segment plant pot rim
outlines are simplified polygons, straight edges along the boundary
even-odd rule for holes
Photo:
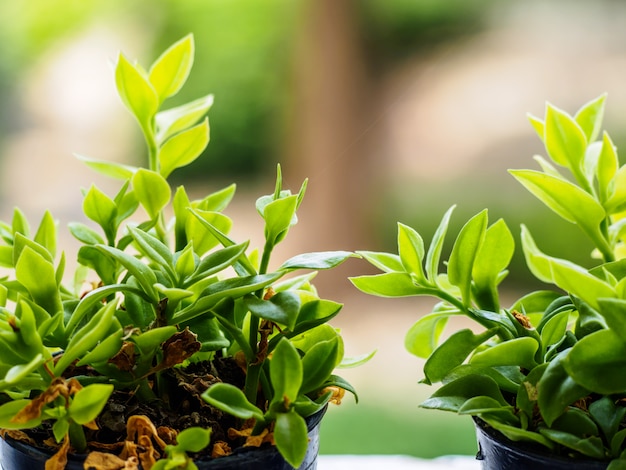
[[[212,458],[208,456],[202,456],[194,460],[194,463],[204,465],[214,464],[210,468],[215,470],[235,468],[257,468],[252,460],[262,460],[279,454],[277,448],[273,446],[266,445],[261,447],[238,447],[228,456],[217,458]],[[24,454],[34,460],[40,460],[42,463],[54,454],[41,448],[13,438],[9,436],[5,436],[0,439],[0,469],[3,469],[4,458],[2,448],[11,447],[17,452]],[[318,427],[328,408],[328,403],[324,407],[315,413],[305,418],[309,435]],[[86,454],[70,454],[68,456],[68,469],[82,469]],[[314,448],[315,456],[317,456],[318,449]],[[10,467],[3,470],[15,470]],[[309,466],[300,468],[314,468]],[[310,447],[312,443],[310,438]]]
[[[592,470],[597,470],[606,469],[611,460],[600,460],[582,456],[578,458],[564,456],[555,454],[548,451],[537,445],[523,441],[513,441],[495,429],[483,420],[478,417],[472,416],[474,422],[479,443],[479,449],[475,459],[480,460],[484,459],[483,450],[481,444],[481,435],[486,439],[495,443],[495,445],[504,449],[509,457],[513,459],[527,459],[534,462],[548,462],[558,466],[555,468],[569,468],[573,466],[577,469]]]

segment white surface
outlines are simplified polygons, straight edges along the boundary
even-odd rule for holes
[[[480,469],[480,462],[473,457],[469,456],[449,456],[428,460],[399,455],[320,455],[318,458],[318,470],[421,470],[476,470]]]

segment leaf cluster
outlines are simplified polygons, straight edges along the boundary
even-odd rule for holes
[[[440,300],[431,313],[422,316],[406,333],[405,345],[410,352],[425,359],[423,384],[442,384],[421,406],[479,417],[512,440],[530,441],[562,453],[612,461],[610,468],[626,468],[626,406],[626,382],[623,372],[626,365],[626,263],[624,248],[626,197],[626,166],[620,166],[617,151],[607,132],[600,134],[606,96],[601,96],[583,106],[574,117],[548,103],[543,120],[529,115],[530,122],[545,146],[547,157],[535,156],[541,170],[509,170],[514,177],[553,212],[582,230],[593,244],[596,264],[589,268],[542,252],[527,227],[521,226],[521,242],[528,268],[540,280],[554,287],[529,293],[505,308],[498,292],[515,248],[513,236],[503,219],[490,224],[487,209],[470,218],[458,233],[448,260],[441,262],[442,247],[453,209],[447,210],[427,250],[420,234],[412,228],[398,223],[398,253],[360,252],[362,257],[382,272],[351,279],[356,287],[369,294],[388,297],[431,296]],[[460,315],[471,319],[475,326],[446,332],[447,321]],[[554,237],[565,238],[567,233],[555,233]]]
[[[233,222],[224,212],[235,192],[234,184],[193,201],[183,186],[172,189],[167,179],[174,171],[196,160],[209,142],[208,112],[214,99],[211,94],[174,108],[162,109],[163,103],[181,89],[191,71],[194,55],[193,36],[187,36],[167,49],[147,70],[120,54],[115,67],[115,79],[120,98],[138,123],[147,144],[147,164],[139,167],[78,157],[93,169],[120,180],[120,190],[111,197],[93,185],[83,192],[82,210],[91,223],[70,223],[69,232],[81,243],[76,259],[78,266],[71,288],[65,285],[66,254],[57,252],[57,223],[47,211],[35,231],[17,208],[10,222],[0,222],[0,264],[9,272],[0,282],[0,428],[19,429],[38,426],[45,420],[53,420],[54,435],[66,453],[70,440],[75,450],[85,450],[84,426],[95,426],[98,415],[114,390],[132,390],[138,398],[150,402],[158,400],[169,386],[165,370],[218,356],[240,358],[247,373],[244,390],[223,382],[208,388],[202,397],[212,405],[243,420],[255,419],[254,434],[273,429],[277,448],[291,465],[299,466],[309,443],[304,418],[326,407],[337,387],[354,392],[351,386],[333,372],[345,360],[342,335],[327,323],[342,309],[340,303],[320,298],[311,282],[317,270],[335,267],[355,254],[343,251],[301,254],[286,261],[276,269],[270,270],[271,253],[297,221],[296,212],[305,194],[306,181],[295,195],[283,187],[279,166],[273,194],[259,198],[256,207],[265,224],[265,244],[261,251],[251,250],[248,241],[238,242],[228,236]],[[194,468],[186,453],[199,451],[209,443],[210,431],[196,428],[181,432],[177,444],[168,447],[161,468]],[[96,371],[89,375],[74,375],[73,370]],[[345,363],[365,362],[366,357]]]

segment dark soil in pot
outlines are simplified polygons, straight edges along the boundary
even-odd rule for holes
[[[515,442],[510,440],[479,419],[474,419],[479,449],[476,458],[481,461],[481,469],[486,470],[569,470],[573,468],[577,470],[604,470],[608,467],[609,461],[600,461],[581,458],[571,458],[556,456],[545,451],[541,448],[525,442]]]
[[[238,448],[229,456],[212,459],[206,456],[196,458],[194,461],[200,470],[293,470],[292,466],[286,463],[275,447],[268,445],[258,448]],[[9,438],[0,440],[0,470],[44,470],[46,461],[52,454],[23,442]],[[306,419],[308,429],[309,443],[306,456],[298,470],[315,470],[317,466],[317,457],[319,449],[320,422],[327,408],[325,408]],[[66,470],[84,470],[84,456],[69,454]]]
[[[159,436],[167,443],[171,443],[172,430],[178,432],[188,427],[197,426],[212,429],[211,442],[206,451],[192,456],[200,469],[262,469],[292,470],[291,466],[287,464],[274,447],[265,443],[259,448],[242,447],[246,438],[229,435],[229,428],[240,429],[246,425],[233,417],[209,405],[201,398],[201,394],[212,384],[220,381],[243,387],[245,374],[232,358],[217,358],[213,361],[193,364],[185,368],[175,368],[165,371],[164,378],[168,384],[168,392],[157,401],[145,402],[138,400],[133,391],[115,391],[97,420],[98,430],[94,431],[85,428],[89,451],[108,451],[116,455],[120,453],[127,435],[126,423],[131,416],[145,415],[159,432]],[[0,441],[2,470],[43,470],[45,461],[57,450],[53,447],[33,448],[32,443],[50,443],[55,446],[50,426],[42,426],[35,429],[25,430],[23,436],[13,432]],[[325,409],[306,419],[310,440],[307,455],[301,469],[311,470],[316,468],[316,459],[319,447],[319,424]],[[83,469],[84,456],[70,454],[67,469],[72,470]],[[232,455],[218,458],[211,458],[214,443],[220,443],[219,447],[233,449]],[[67,377],[86,376],[96,376],[92,371],[82,368],[70,370]]]

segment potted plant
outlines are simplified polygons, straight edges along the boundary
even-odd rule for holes
[[[487,209],[472,217],[458,232],[446,263],[440,263],[442,248],[453,208],[446,212],[427,250],[418,231],[398,223],[398,253],[358,252],[366,260],[383,272],[350,279],[363,292],[383,297],[430,296],[440,300],[429,314],[424,315],[407,331],[405,343],[410,352],[425,359],[422,383],[441,385],[421,406],[474,416],[477,427],[483,468],[626,468],[626,264],[624,244],[626,225],[626,166],[619,166],[617,150],[606,132],[598,139],[604,110],[605,95],[585,104],[573,117],[548,103],[543,120],[530,115],[530,122],[545,145],[548,158],[535,157],[541,170],[509,170],[515,179],[554,212],[583,231],[593,243],[592,262],[588,268],[544,253],[525,226],[521,226],[521,243],[527,266],[538,280],[555,286],[528,293],[506,308],[502,305],[498,290],[514,251],[514,239],[503,219],[490,224]],[[450,317],[466,316],[474,323],[444,334],[444,328]],[[485,433],[496,438],[507,460],[494,460],[497,453],[486,441]],[[554,236],[564,240],[568,233],[555,232]]]
[[[236,191],[233,185],[193,201],[182,185],[172,193],[168,179],[173,171],[194,161],[210,141],[207,113],[213,101],[212,94],[166,110],[161,105],[183,87],[194,61],[194,43],[191,34],[169,47],[147,71],[120,54],[114,73],[119,96],[140,125],[147,146],[148,165],[139,167],[79,157],[90,167],[122,181],[116,195],[110,197],[93,185],[82,193],[82,211],[93,224],[71,223],[68,230],[79,242],[76,273],[66,287],[66,255],[58,252],[56,222],[47,211],[34,231],[18,208],[9,223],[0,223],[0,263],[9,273],[0,280],[0,418],[4,469],[43,468],[43,464],[28,460],[35,450],[26,451],[26,466],[18,465],[20,442],[34,443],[45,448],[45,469],[82,468],[119,469],[269,468],[267,462],[279,460],[275,468],[314,468],[318,442],[317,425],[329,402],[339,402],[345,390],[355,393],[350,385],[332,372],[339,366],[356,364],[368,358],[346,359],[341,334],[328,323],[343,307],[337,302],[320,298],[311,282],[317,270],[335,267],[354,254],[344,251],[298,254],[272,269],[269,257],[294,224],[307,184],[294,194],[283,188],[280,166],[272,194],[257,199],[256,207],[265,224],[265,244],[260,251],[249,249],[249,242],[235,242],[228,234],[233,221],[223,212]],[[260,461],[241,449],[257,446],[270,460]]]

